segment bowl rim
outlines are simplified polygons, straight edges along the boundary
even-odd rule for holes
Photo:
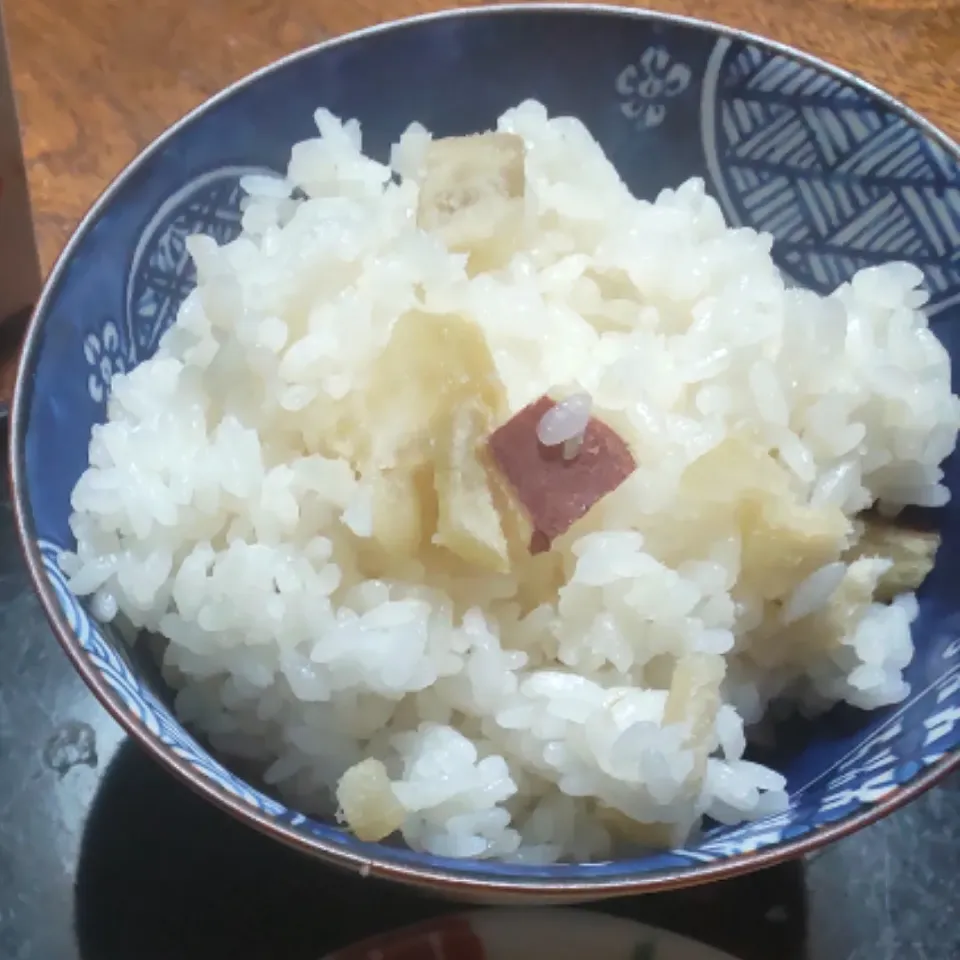
[[[960,165],[960,147],[942,130],[888,93],[851,72],[791,46],[745,30],[694,17],[604,3],[531,2],[446,9],[383,22],[320,41],[278,59],[237,80],[198,105],[158,135],[111,180],[79,222],[56,261],[33,310],[21,349],[9,423],[8,464],[15,528],[32,584],[57,640],[96,698],[128,735],[186,785],[232,815],[293,848],[337,866],[382,879],[392,880],[470,900],[494,897],[547,903],[582,902],[636,893],[659,892],[699,885],[766,868],[807,854],[870,825],[909,803],[960,766],[960,749],[937,760],[870,806],[801,835],[766,848],[738,853],[709,862],[670,867],[645,874],[554,878],[531,875],[487,877],[481,874],[366,855],[307,834],[255,807],[221,786],[156,738],[123,702],[86,655],[61,608],[45,571],[28,504],[24,451],[31,389],[29,373],[38,350],[40,327],[71,257],[118,191],[149,157],[210,109],[269,74],[328,49],[358,42],[372,36],[445,20],[510,16],[515,14],[586,15],[632,19],[694,29],[777,53],[859,88],[942,147]]]

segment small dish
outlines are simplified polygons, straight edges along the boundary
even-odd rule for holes
[[[441,917],[426,923],[370,939],[328,955],[323,960],[526,960],[531,957],[548,957],[552,960],[582,960],[585,956],[608,960],[735,960],[730,955],[689,939],[639,923],[588,911],[551,909],[547,910],[490,910]]]

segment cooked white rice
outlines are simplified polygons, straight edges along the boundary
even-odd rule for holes
[[[77,550],[61,559],[76,594],[92,596],[95,614],[165,636],[164,674],[177,689],[176,711],[223,752],[263,763],[266,780],[300,809],[330,815],[338,802],[357,832],[378,836],[397,826],[411,847],[456,857],[500,857],[530,862],[607,857],[618,838],[653,844],[684,842],[705,815],[726,823],[764,816],[787,806],[783,777],[744,759],[745,733],[775,696],[818,707],[841,700],[868,709],[903,699],[916,603],[910,594],[884,606],[871,598],[890,561],[849,554],[859,532],[853,517],[880,499],[885,509],[946,503],[940,463],[954,447],[960,416],[945,351],[926,326],[920,270],[904,263],[863,271],[828,298],[786,287],[770,256],[770,236],[729,228],[699,179],[665,191],[652,203],[634,199],[585,127],[529,101],[503,115],[498,129],[519,134],[526,143],[526,220],[519,249],[504,269],[476,275],[414,220],[427,131],[414,123],[394,148],[389,168],[362,155],[359,123],[316,112],[320,136],[294,146],[286,179],[248,178],[242,237],[223,247],[201,235],[189,241],[199,280],[154,357],[113,381],[107,423],[93,430],[89,466],[72,493]],[[513,413],[558,385],[592,397],[592,411],[628,441],[640,464],[634,474],[553,546],[563,583],[543,593],[531,572],[465,575],[415,562],[381,580],[365,564],[363,546],[371,531],[370,478],[328,452],[329,410],[363,384],[396,319],[414,307],[472,318],[486,336]],[[675,694],[678,662],[723,677],[720,705]],[[402,438],[403,419],[368,424],[384,466]]]

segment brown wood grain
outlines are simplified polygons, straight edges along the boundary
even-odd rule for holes
[[[113,176],[167,125],[228,83],[286,53],[323,38],[385,20],[438,9],[449,4],[431,0],[156,0],[144,3],[115,0],[6,0],[5,9],[42,262],[48,270],[78,219]],[[646,7],[705,18],[757,32],[810,51],[866,77],[930,118],[954,137],[960,137],[960,0],[648,0]]]
[[[285,54],[322,39],[382,21],[440,9],[452,4],[434,0],[123,0],[3,0],[24,138],[24,147],[43,269],[48,271],[76,223],[108,182],[165,127],[227,84]],[[806,50],[865,77],[914,108],[960,140],[960,0],[647,0],[644,7],[708,19],[765,35]]]
[[[438,0],[148,0],[5,0],[4,5],[42,265],[48,271],[77,221],[108,182],[159,132],[223,86],[287,53],[324,38],[383,21],[450,6]],[[759,33],[808,51],[859,74],[906,102],[956,138],[960,138],[960,0],[647,0],[648,8],[704,18]]]

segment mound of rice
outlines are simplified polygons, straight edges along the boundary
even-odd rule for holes
[[[390,167],[363,156],[359,124],[317,111],[318,137],[294,146],[286,178],[249,177],[242,237],[223,247],[200,235],[188,241],[199,279],[154,357],[113,381],[106,423],[93,429],[87,469],[71,497],[76,550],[61,557],[72,586],[101,620],[166,638],[163,666],[183,722],[203,732],[218,751],[262,763],[267,783],[303,811],[343,817],[360,836],[379,838],[399,829],[410,847],[442,855],[540,862],[605,858],[622,841],[643,846],[682,843],[709,817],[727,824],[780,811],[788,804],[781,775],[744,759],[745,734],[776,697],[816,710],[840,700],[868,709],[903,699],[916,602],[909,592],[884,605],[873,596],[894,561],[857,550],[862,511],[877,503],[891,515],[907,504],[939,506],[948,500],[939,465],[954,447],[960,416],[945,351],[927,327],[920,271],[907,263],[866,270],[828,297],[785,287],[765,234],[729,228],[699,179],[665,191],[652,203],[634,199],[583,124],[526,101],[498,121],[525,142],[525,217],[518,247],[505,267],[476,273],[435,234],[417,228],[415,213],[429,133],[414,123],[393,149]],[[365,385],[397,319],[412,309],[467,317],[483,330],[513,413],[560,384],[590,395],[594,412],[632,446],[639,469],[557,541],[545,559],[500,575],[415,558],[386,569],[369,563],[371,467],[364,473],[326,441],[342,424],[343,403]],[[409,429],[401,417],[347,425],[367,431],[385,468]]]

